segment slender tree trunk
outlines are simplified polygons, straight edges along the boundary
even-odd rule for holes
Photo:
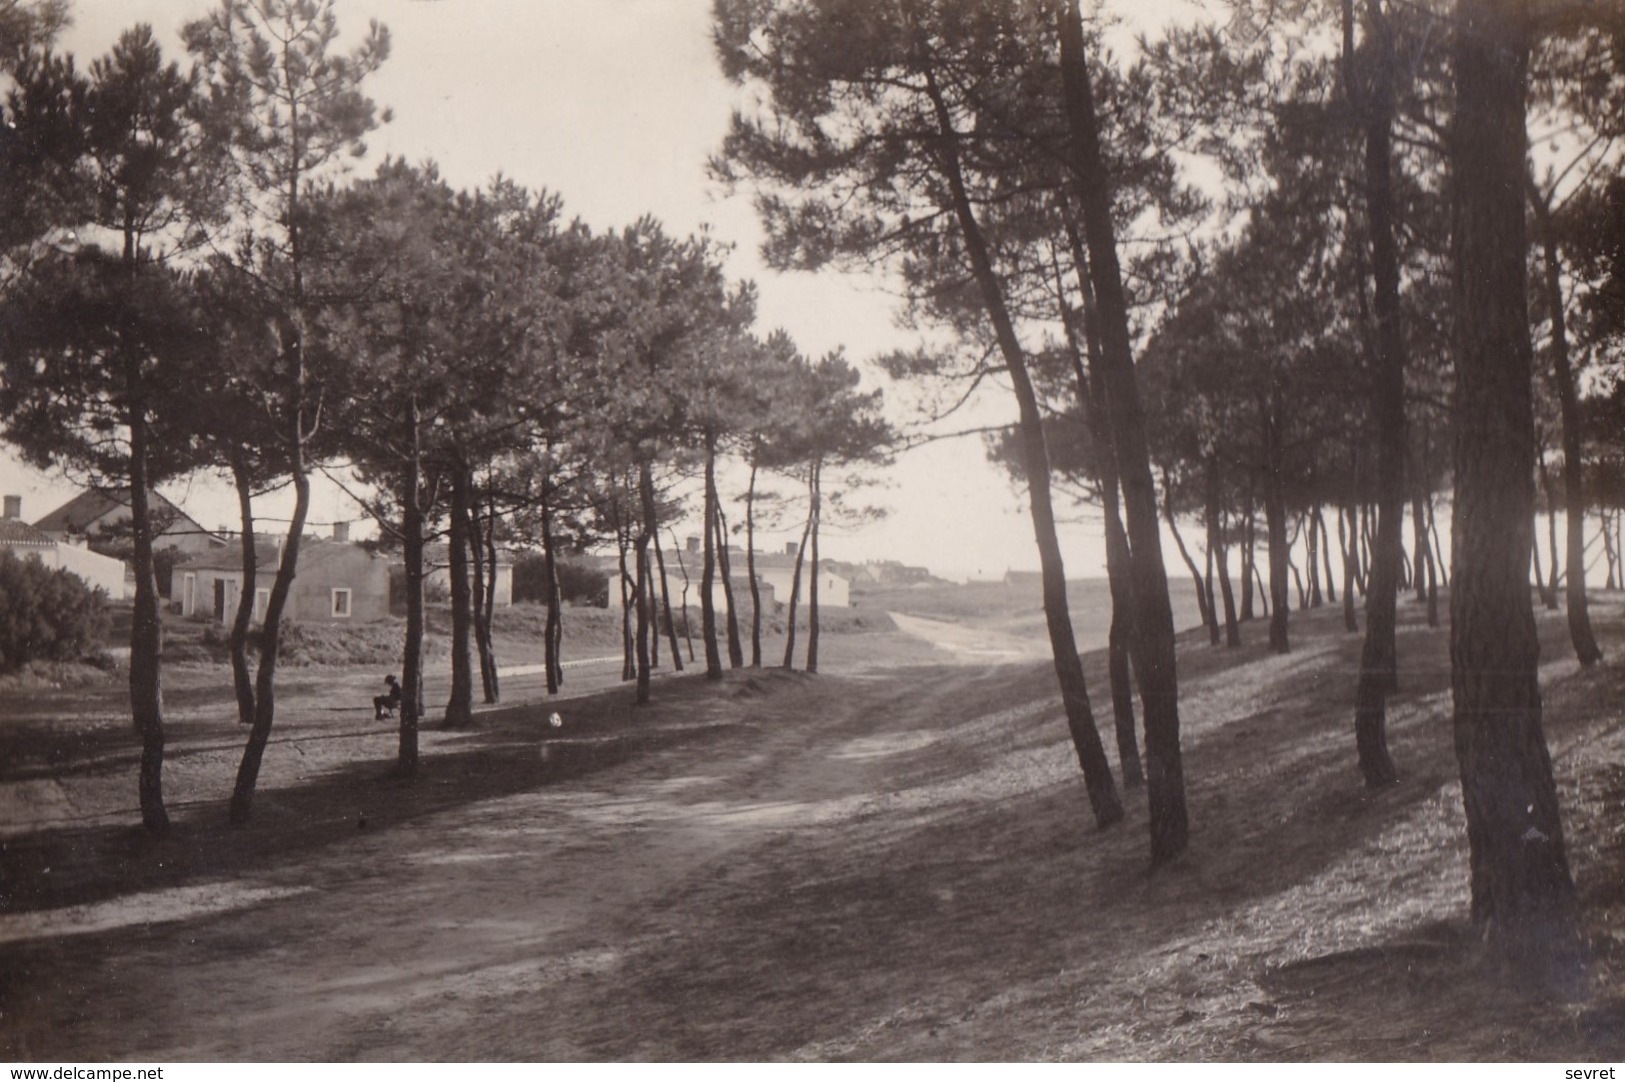
[[[809,470],[808,484],[809,492],[809,510],[797,550],[791,582],[791,591],[788,604],[786,624],[786,643],[782,667],[786,670],[793,670],[797,630],[797,613],[801,592],[800,588],[805,555],[812,526],[811,496],[812,484],[811,474]]]
[[[1053,514],[1050,465],[1037,398],[998,276],[967,191],[960,166],[958,140],[949,111],[928,68],[926,77],[938,124],[944,169],[972,273],[993,327],[1018,404],[1018,430],[1028,485],[1029,509],[1039,550],[1046,623],[1069,729],[1097,826],[1103,828],[1122,820],[1123,810],[1090,706],[1085,677],[1070,618],[1064,568]]]
[[[1538,532],[1531,525],[1530,552],[1534,585],[1543,606],[1549,610],[1557,607],[1555,598],[1550,592],[1544,574],[1538,538]]]
[[[690,579],[683,556],[683,549],[674,531],[672,535],[674,554],[677,560],[683,584],[680,599],[680,608],[684,639],[687,645],[688,663],[693,664],[696,658],[693,642],[692,628],[687,602],[690,585]]]
[[[743,667],[744,659],[731,568],[731,557],[727,543],[728,532],[725,514],[719,499],[715,526],[717,539],[718,564],[723,588],[726,609],[725,622],[729,667],[736,669]]]
[[[1156,496],[1135,370],[1113,220],[1111,183],[1100,142],[1091,77],[1084,52],[1081,18],[1075,0],[1058,0],[1061,62],[1072,179],[1078,196],[1090,258],[1090,274],[1101,323],[1101,367],[1130,543],[1134,608],[1134,669],[1140,684],[1144,724],[1151,863],[1159,866],[1183,852],[1188,843],[1188,816],[1179,732],[1178,691],[1173,619],[1162,555]]]
[[[635,681],[637,674],[635,651],[635,641],[632,622],[633,602],[629,589],[632,579],[628,569],[627,556],[632,547],[628,528],[623,521],[618,527],[619,581],[622,615],[623,669],[622,678],[623,682]]]
[[[1164,516],[1171,534],[1176,542],[1176,547],[1191,577],[1203,625],[1211,632],[1216,628],[1212,605],[1205,586],[1201,572],[1190,554],[1177,525],[1171,502],[1165,499],[1163,506]],[[1164,485],[1166,491],[1168,483],[1165,477]]]
[[[1241,573],[1241,605],[1240,620],[1249,621],[1255,619],[1254,596],[1254,580],[1256,560],[1256,528],[1253,472],[1249,469],[1245,494],[1246,506],[1246,516],[1243,529],[1243,545]]]
[[[1104,384],[1099,375],[1101,349],[1099,315],[1090,281],[1085,246],[1070,213],[1064,219],[1084,306],[1085,350],[1080,350],[1072,321],[1063,302],[1063,324],[1071,347],[1077,396],[1086,415],[1091,442],[1099,465],[1097,480],[1101,497],[1112,616],[1108,634],[1108,675],[1113,707],[1114,729],[1125,790],[1144,787],[1144,774],[1138,746],[1131,665],[1133,604],[1131,555],[1120,509],[1118,470],[1108,429]],[[1057,296],[1065,293],[1057,271]],[[1093,379],[1085,371],[1083,359],[1086,354]]]
[[[818,671],[818,650],[820,631],[820,616],[819,611],[820,573],[819,538],[821,519],[821,478],[822,460],[815,460],[812,466],[812,491],[810,541],[811,561],[808,606],[808,641],[806,661],[806,671],[813,674]]]
[[[422,653],[425,624],[424,599],[425,560],[424,515],[422,490],[421,419],[415,395],[409,403],[406,419],[408,451],[401,488],[406,625],[402,659],[401,703],[399,708],[397,774],[407,778],[415,776],[419,768],[419,732],[423,711]]]
[[[1324,519],[1322,506],[1317,503],[1314,511],[1321,548],[1321,564],[1325,571],[1325,592],[1327,604],[1337,604],[1338,598],[1333,576],[1330,549],[1329,531]]]
[[[1357,531],[1354,527],[1355,515],[1355,504],[1352,496],[1348,508],[1339,508],[1339,540],[1343,564],[1343,610],[1345,630],[1349,633],[1358,633],[1359,629],[1355,605],[1356,576],[1359,559],[1357,553],[1350,550],[1351,545],[1357,548]],[[1358,478],[1356,465],[1355,484],[1357,488]]]
[[[496,671],[496,661],[491,641],[491,625],[494,611],[491,594],[494,587],[494,559],[489,556],[485,530],[481,525],[481,516],[474,497],[474,484],[471,475],[469,483],[470,496],[466,529],[469,546],[470,564],[472,632],[480,672],[483,701],[489,705],[499,700],[499,689]]]
[[[1415,571],[1412,583],[1417,603],[1421,604],[1426,602],[1428,591],[1428,581],[1432,556],[1426,535],[1425,500],[1421,493],[1414,489],[1411,501],[1412,543],[1415,554]]]
[[[660,543],[658,525],[651,530],[660,589],[660,601],[674,672],[683,672],[684,668],[672,612],[669,593],[669,582],[662,544]]]
[[[1260,401],[1266,459],[1265,488],[1264,499],[1270,568],[1269,593],[1271,616],[1268,641],[1274,653],[1289,653],[1288,544],[1286,534],[1281,421],[1281,402],[1277,392],[1267,403]]]
[[[556,546],[552,530],[552,507],[545,495],[540,510],[543,549],[546,598],[548,612],[544,635],[544,665],[546,672],[548,695],[557,695],[564,680],[560,652],[562,641],[562,621],[560,609],[562,594],[557,573]],[[544,479],[544,488],[548,482]]]
[[[1217,614],[1217,599],[1214,595],[1215,564],[1222,561],[1223,546],[1220,516],[1220,502],[1222,495],[1219,460],[1216,454],[1209,454],[1205,467],[1205,488],[1204,511],[1207,543],[1208,567],[1206,590],[1214,618],[1210,639],[1213,646],[1220,642]],[[1225,624],[1227,638],[1234,618],[1233,602],[1227,599],[1226,604]],[[1221,579],[1225,576],[1221,566]]]
[[[704,499],[703,562],[700,592],[701,596],[702,639],[706,660],[706,675],[709,680],[721,680],[723,673],[722,659],[718,642],[716,616],[713,597],[716,565],[716,557],[711,524],[715,521],[718,503],[716,483],[716,439],[708,435],[705,448],[704,483]]]
[[[239,595],[237,610],[228,640],[228,649],[240,724],[252,726],[254,718],[255,702],[253,678],[249,663],[247,647],[257,583],[257,554],[255,546],[251,480],[246,462],[241,453],[234,450],[231,456],[231,466],[238,503],[242,533],[240,541],[243,587]]]
[[[259,770],[275,719],[275,676],[280,646],[281,623],[296,572],[298,555],[310,503],[310,480],[304,468],[302,453],[296,451],[291,475],[295,494],[295,503],[277,572],[271,588],[262,627],[260,656],[256,676],[255,718],[238,771],[229,809],[230,821],[239,825],[248,821]]]
[[[1376,320],[1372,406],[1377,425],[1377,521],[1372,578],[1366,600],[1366,632],[1356,693],[1355,727],[1358,761],[1367,787],[1381,787],[1397,781],[1398,776],[1386,743],[1386,697],[1397,689],[1396,621],[1402,547],[1407,436],[1404,406],[1406,356],[1399,291],[1399,259],[1394,227],[1392,134],[1395,55],[1391,29],[1381,0],[1366,0],[1367,24],[1373,41],[1371,77],[1364,94],[1357,94],[1351,79],[1349,96],[1364,114],[1366,191]],[[1352,24],[1352,0],[1345,0],[1346,24]],[[1353,56],[1351,48],[1346,59],[1352,71]]]
[[[638,479],[641,519],[640,527],[635,539],[636,607],[636,685],[635,701],[637,705],[646,705],[650,699],[651,663],[650,641],[654,632],[650,613],[652,592],[650,546],[656,511],[651,465],[645,462],[640,465]]]
[[[452,729],[470,727],[473,722],[472,637],[472,595],[469,576],[469,524],[471,496],[466,466],[459,462],[452,467],[449,551],[449,569],[452,635],[451,658],[451,689],[445,710],[444,727]]]
[[[1308,592],[1309,608],[1320,608],[1323,604],[1319,555],[1320,553],[1320,521],[1318,504],[1306,513],[1308,521],[1307,561],[1309,585]]]
[[[1517,0],[1458,0],[1455,51],[1456,106],[1452,134],[1456,445],[1451,610],[1453,726],[1470,839],[1472,917],[1490,939],[1515,956],[1566,953],[1577,944],[1577,898],[1567,862],[1559,806],[1544,734],[1538,675],[1539,645],[1525,570],[1532,541],[1534,446],[1532,355],[1527,314],[1523,185],[1528,144],[1524,121],[1529,33],[1527,7]]]
[[[1446,558],[1443,550],[1436,523],[1435,510],[1435,502],[1430,491],[1427,503],[1429,532],[1432,541],[1434,557],[1441,585],[1448,587],[1453,577],[1453,567]]]
[[[755,491],[758,467],[754,455],[751,462],[750,475],[746,498],[746,549],[747,571],[752,605],[751,628],[751,667],[760,668],[762,661],[762,632],[761,595],[755,569],[754,518]]]
[[[135,591],[130,644],[129,688],[133,723],[142,743],[138,780],[138,793],[143,825],[148,831],[161,834],[169,830],[170,822],[162,796],[162,771],[166,742],[163,720],[161,681],[162,627],[153,554],[151,509],[149,505],[148,424],[143,406],[133,406],[130,427],[130,491]],[[139,403],[138,372],[131,371],[131,401]]]
[[[1556,510],[1552,483],[1543,450],[1537,453],[1538,473],[1546,508],[1548,539],[1548,550],[1550,561],[1547,582],[1543,597],[1547,608],[1552,611],[1559,609],[1558,590],[1561,574],[1561,563],[1558,553],[1556,525]]]
[[[1225,622],[1225,640],[1227,648],[1239,648],[1242,643],[1235,599],[1228,564],[1228,545],[1225,538],[1228,525],[1225,512],[1221,504],[1219,526],[1217,539],[1218,547],[1218,567],[1219,585],[1224,606]]]

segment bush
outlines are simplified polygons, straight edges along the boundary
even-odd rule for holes
[[[64,661],[80,658],[95,652],[111,627],[105,595],[66,570],[48,568],[41,563],[0,552],[0,673],[17,670],[35,660]]]
[[[608,603],[607,577],[595,561],[587,557],[562,554],[555,559],[562,600],[572,604],[605,607]],[[545,556],[539,552],[526,552],[519,555],[514,561],[514,601],[546,602]]]

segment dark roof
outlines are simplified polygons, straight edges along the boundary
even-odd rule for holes
[[[40,530],[19,519],[6,518],[0,520],[0,545],[11,547],[52,547],[57,543]]]
[[[306,537],[300,544],[299,562],[300,568],[310,568],[329,561],[360,553],[374,559],[385,558],[356,543]],[[241,572],[242,558],[240,540],[233,538],[222,548],[195,556],[176,565],[177,568],[189,571],[210,570]],[[283,537],[259,534],[255,538],[257,572],[264,573],[275,571]]]
[[[87,489],[34,523],[38,529],[55,534],[82,532],[85,527],[115,510],[129,507],[128,493],[97,489]],[[153,510],[176,516],[176,520],[201,533],[210,533],[163,495],[153,490],[149,490],[149,502]]]

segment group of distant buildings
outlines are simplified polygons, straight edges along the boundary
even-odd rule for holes
[[[285,537],[255,535],[256,571],[252,585],[246,583],[239,536],[208,530],[156,491],[149,497],[153,512],[155,550],[172,550],[165,598],[179,615],[226,624],[233,620],[244,589],[254,590],[253,619],[262,620]],[[134,577],[127,563],[111,553],[128,547],[130,508],[124,494],[88,489],[33,523],[23,520],[21,497],[6,495],[0,526],[0,550],[69,571],[114,599],[134,596]],[[308,623],[366,622],[390,615],[392,577],[400,575],[400,560],[349,539],[348,523],[336,523],[331,536],[303,538],[286,617]],[[816,573],[820,607],[849,608],[853,583],[900,585],[932,580],[928,570],[887,561],[848,565],[825,559],[816,570],[807,559],[800,562],[800,603],[806,605]],[[753,564],[764,613],[789,601],[797,572],[797,546],[792,542],[781,552],[758,552],[752,562],[739,547],[728,547],[729,583],[737,606],[747,610],[751,599],[747,566]],[[673,608],[700,608],[701,555],[698,537],[666,558],[665,590]],[[506,607],[513,602],[513,553],[498,550],[493,603]],[[445,546],[430,546],[427,582],[431,589],[449,585]],[[603,562],[611,606],[621,597],[618,561]],[[728,597],[719,573],[712,585],[715,610],[725,611]]]

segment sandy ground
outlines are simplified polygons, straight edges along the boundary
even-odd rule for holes
[[[175,736],[168,775],[176,831],[157,841],[132,828],[133,747],[117,720],[117,688],[98,701],[69,691],[6,717],[0,758],[0,1058],[51,1060],[698,1059],[1615,1059],[1625,1047],[1624,922],[1625,667],[1581,673],[1563,654],[1560,623],[1545,617],[1548,718],[1592,959],[1557,990],[1493,968],[1467,935],[1465,845],[1450,749],[1445,634],[1412,624],[1401,631],[1406,688],[1390,719],[1401,784],[1374,794],[1359,786],[1345,708],[1359,645],[1328,611],[1296,622],[1293,654],[1267,655],[1256,624],[1242,652],[1215,650],[1187,635],[1181,650],[1182,714],[1194,829],[1190,856],[1153,875],[1146,871],[1143,796],[1129,793],[1130,821],[1109,832],[1093,831],[1047,663],[978,652],[1023,647],[898,613],[899,634],[827,638],[823,675],[736,671],[718,686],[693,675],[659,680],[654,705],[636,710],[621,689],[549,703],[524,679],[469,732],[426,734],[423,777],[411,783],[385,779],[394,735],[355,711],[372,678],[316,676],[291,680],[252,825],[234,831],[221,823],[239,736],[210,692],[177,690],[169,699]],[[1625,658],[1625,632],[1617,603],[1598,607],[1609,656]],[[1099,658],[1091,658],[1091,688],[1105,695]]]

